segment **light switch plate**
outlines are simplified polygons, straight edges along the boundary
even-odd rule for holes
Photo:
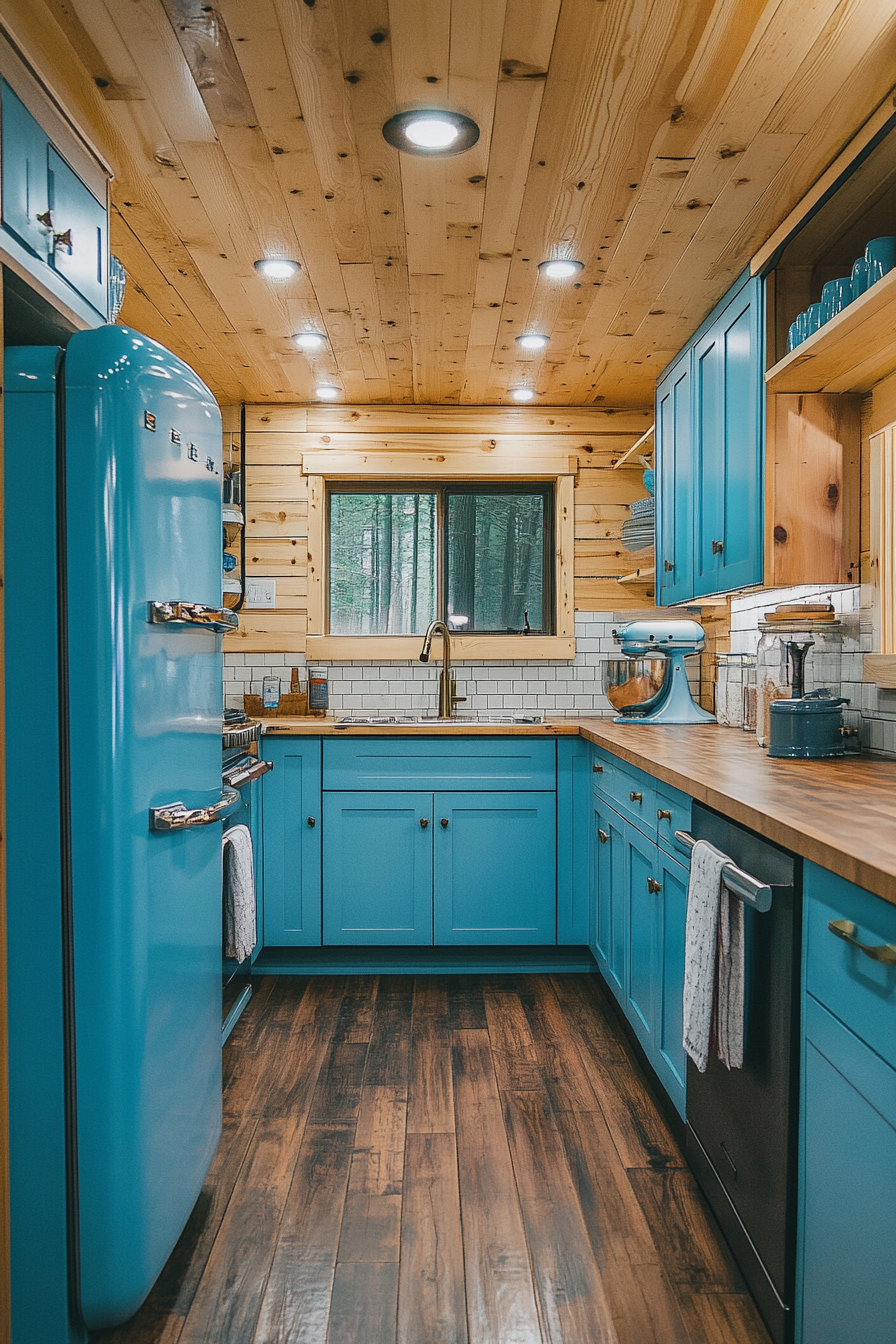
[[[245,608],[276,608],[276,580],[272,578],[255,578],[246,580],[246,589]]]

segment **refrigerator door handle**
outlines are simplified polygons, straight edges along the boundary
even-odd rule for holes
[[[221,790],[221,797],[216,803],[204,808],[188,809],[181,801],[149,809],[149,830],[154,831],[168,831],[208,825],[221,821],[235,811],[241,802],[238,790],[227,788]]]
[[[152,601],[148,603],[148,619],[150,623],[166,624],[171,623],[205,628],[217,633],[227,633],[238,628],[239,618],[236,612],[227,608],[215,608],[198,604],[174,601],[170,602]]]

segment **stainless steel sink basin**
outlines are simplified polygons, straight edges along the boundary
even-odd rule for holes
[[[337,720],[336,727],[346,728],[352,726],[415,726],[478,725],[483,724],[500,726],[542,724],[545,716],[536,713],[528,714],[521,714],[467,715],[458,715],[451,718],[441,718],[430,715],[411,715],[347,716]]]

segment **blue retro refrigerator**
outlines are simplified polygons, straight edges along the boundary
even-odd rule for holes
[[[62,1344],[126,1319],[140,1306],[177,1241],[204,1182],[220,1133],[221,820],[236,800],[221,788],[222,634],[237,618],[221,607],[221,420],[212,394],[189,368],[159,344],[121,326],[76,333],[65,350],[33,346],[6,351],[5,386],[7,785],[13,1344]]]

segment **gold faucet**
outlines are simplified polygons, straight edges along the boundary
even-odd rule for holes
[[[443,621],[433,620],[427,628],[422,649],[419,655],[419,662],[429,663],[431,645],[434,634],[441,633],[443,641],[443,664],[439,681],[439,718],[449,718],[454,717],[454,704],[467,701],[465,696],[458,696],[455,692],[455,681],[451,675],[450,660],[450,634],[447,626]]]

